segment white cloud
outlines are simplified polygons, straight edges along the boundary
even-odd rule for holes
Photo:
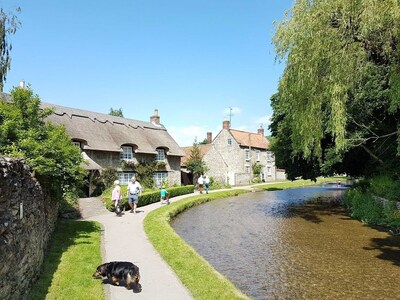
[[[178,127],[174,127],[172,126],[168,128],[167,129],[169,133],[174,139],[178,144],[179,146],[183,147],[188,146],[192,146],[196,138],[198,143],[199,142],[203,141],[207,136],[207,132],[210,131],[205,128],[205,127],[200,126]]]

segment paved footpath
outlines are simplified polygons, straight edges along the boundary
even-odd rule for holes
[[[137,208],[137,213],[133,214],[127,211],[120,217],[107,210],[98,198],[80,198],[79,203],[83,220],[91,220],[101,222],[104,231],[102,238],[102,254],[103,262],[116,261],[129,261],[139,266],[141,278],[140,283],[142,288],[141,292],[136,293],[132,290],[128,290],[124,287],[120,287],[109,284],[104,284],[106,295],[106,299],[117,300],[131,299],[166,300],[180,300],[193,299],[190,293],[183,285],[176,275],[153,247],[145,233],[143,225],[143,221],[146,215],[151,211],[160,207],[160,202]],[[171,202],[193,195],[193,194],[172,198]]]
[[[92,220],[100,222],[103,226],[102,247],[102,254],[103,262],[118,261],[130,261],[137,265],[140,269],[140,273],[141,277],[140,282],[142,288],[142,292],[136,293],[132,290],[128,290],[124,287],[120,287],[105,283],[106,299],[113,300],[136,299],[159,300],[180,300],[193,299],[190,293],[168,265],[154,248],[146,236],[143,225],[143,221],[146,215],[151,211],[161,206],[159,202],[141,207],[137,208],[137,213],[133,214],[127,211],[121,217],[117,217],[114,213],[107,210],[98,198],[80,198],[79,202],[82,218],[85,220]],[[184,198],[199,194],[198,192],[169,199],[172,203],[180,200]],[[232,189],[244,189],[255,190],[254,186],[243,186],[235,187]],[[217,191],[209,191],[212,193]]]

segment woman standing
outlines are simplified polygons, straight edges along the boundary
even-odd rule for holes
[[[121,188],[119,184],[119,180],[115,180],[114,183],[114,188],[112,192],[112,200],[114,203],[116,215],[120,215],[121,211],[120,207],[119,206],[119,201],[123,200],[122,199],[122,195]]]

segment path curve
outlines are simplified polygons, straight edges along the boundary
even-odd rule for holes
[[[144,230],[143,221],[146,215],[151,211],[160,207],[160,203],[156,203],[137,208],[138,213],[134,214],[127,211],[120,217],[107,210],[98,198],[80,198],[79,202],[81,213],[83,220],[92,220],[101,223],[104,231],[102,238],[102,258],[103,262],[116,261],[129,261],[139,266],[140,270],[142,291],[137,293],[122,287],[105,284],[106,299],[117,300],[132,299],[165,300],[169,299],[180,300],[193,299],[190,293],[165,261],[161,257],[151,244],[146,235]],[[182,196],[171,199],[172,202],[182,199]],[[185,195],[185,197],[193,195]]]
[[[138,207],[136,215],[128,211],[124,212],[122,216],[118,217],[113,213],[107,210],[99,198],[91,197],[93,198],[80,198],[79,202],[82,218],[85,220],[91,220],[100,222],[103,226],[102,247],[102,254],[103,262],[116,261],[130,261],[139,266],[141,278],[140,283],[143,290],[139,293],[135,293],[131,290],[127,290],[123,287],[114,286],[109,284],[105,284],[106,299],[113,300],[138,299],[153,300],[181,300],[194,299],[190,293],[177,276],[154,248],[146,235],[144,230],[143,221],[148,213],[160,207],[160,203],[154,203],[142,207]],[[257,191],[257,185],[250,186],[239,186],[228,189],[223,189],[210,191],[210,193],[227,190],[240,189],[247,189],[251,191]],[[169,199],[172,203],[194,195],[200,195],[196,192]],[[260,185],[278,183],[276,182],[257,184]]]

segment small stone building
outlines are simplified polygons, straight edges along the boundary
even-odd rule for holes
[[[207,175],[222,183],[233,185],[239,185],[251,183],[254,177],[252,166],[257,163],[262,166],[261,177],[261,181],[270,181],[277,180],[277,173],[274,155],[269,149],[270,144],[268,140],[264,135],[264,129],[260,128],[257,133],[254,133],[231,129],[229,121],[224,121],[222,129],[213,140],[211,133],[207,133],[207,144],[198,146],[204,161],[209,169]],[[192,147],[182,147],[186,154],[182,161],[182,168],[185,170],[187,160],[190,156]],[[280,173],[279,179],[282,177]]]

